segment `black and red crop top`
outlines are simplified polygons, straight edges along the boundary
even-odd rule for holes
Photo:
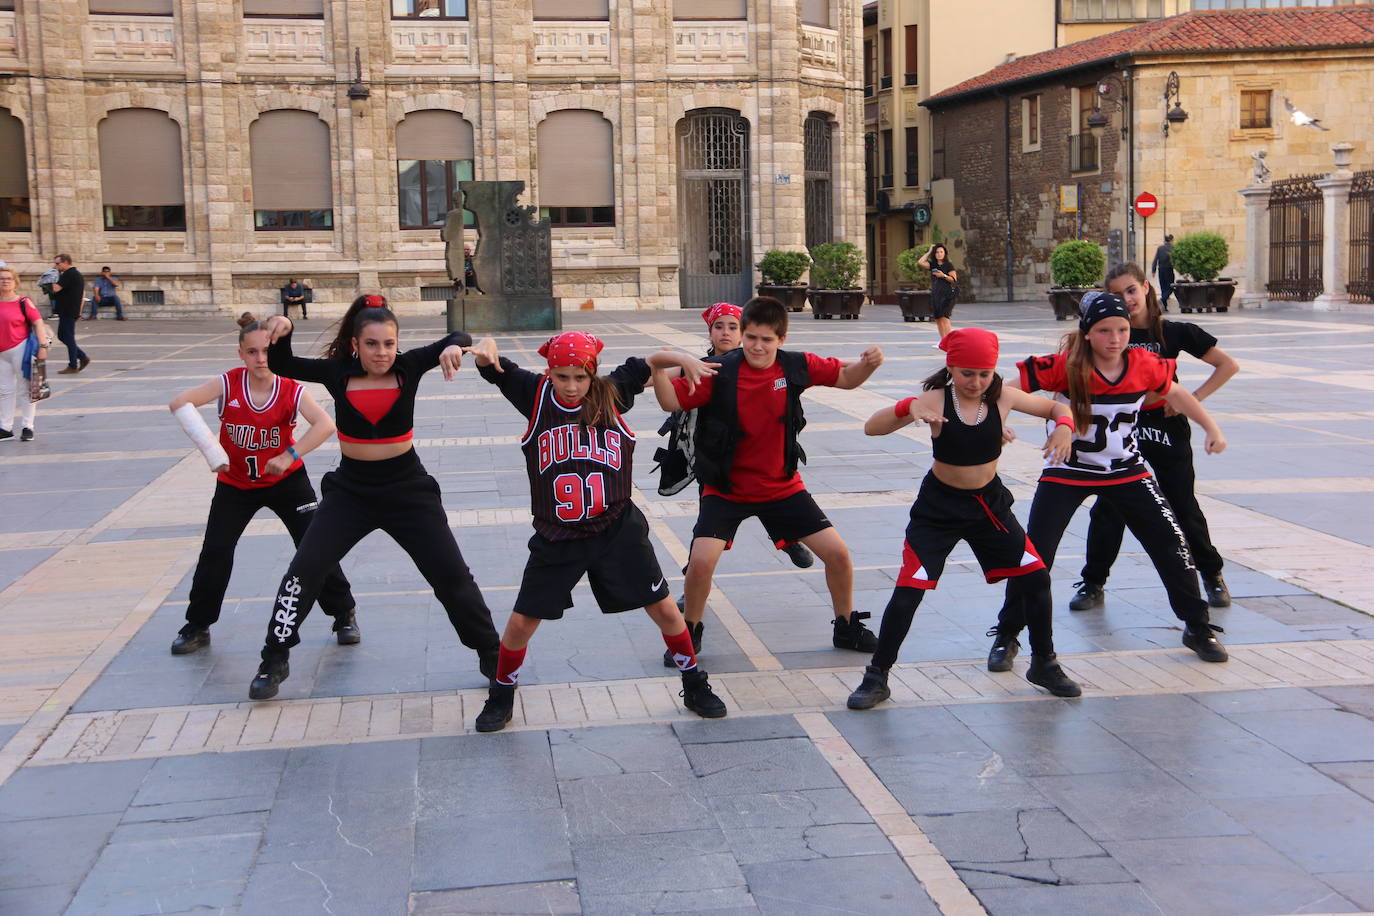
[[[339,439],[343,442],[382,443],[408,441],[413,435],[415,396],[423,374],[438,365],[439,356],[448,345],[471,346],[471,336],[464,332],[454,332],[428,345],[398,353],[393,369],[397,382],[397,388],[348,390],[348,379],[366,374],[357,356],[320,359],[297,357],[292,351],[291,334],[285,335],[269,348],[268,367],[275,373],[289,378],[323,384],[335,401],[335,420]]]
[[[947,386],[944,390],[945,394],[943,415],[946,421],[941,427],[939,435],[932,438],[933,457],[942,463],[955,466],[974,466],[986,464],[999,458],[1002,445],[1002,421],[1000,409],[996,403],[986,404],[986,415],[981,422],[969,425],[961,420],[955,408],[953,399],[956,395],[952,386]]]

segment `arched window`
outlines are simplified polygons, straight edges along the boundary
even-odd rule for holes
[[[179,231],[186,229],[186,219],[180,126],[163,111],[143,108],[127,108],[111,111],[98,125],[98,137],[105,230],[156,230]]]
[[[538,196],[543,215],[555,226],[613,226],[615,222],[613,186],[613,126],[597,111],[571,109],[552,112],[538,126]]]
[[[26,145],[23,125],[8,109],[0,108],[0,230],[13,231],[27,231],[31,228]]]
[[[263,112],[250,128],[253,199],[255,211],[255,228],[259,230],[333,230],[331,165],[329,127],[312,112],[288,109]]]
[[[833,241],[833,170],[832,135],[834,127],[829,115],[823,112],[813,112],[804,120],[804,193],[806,245],[808,249],[822,243]]]
[[[474,142],[472,125],[455,112],[442,110],[424,110],[411,113],[396,126],[399,220],[402,229],[433,228],[443,227],[447,212],[459,205],[458,182],[473,179]]]

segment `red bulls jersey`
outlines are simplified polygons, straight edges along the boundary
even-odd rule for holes
[[[221,379],[223,388],[219,403],[221,426],[219,440],[229,457],[229,469],[218,474],[219,481],[241,489],[249,489],[270,486],[281,480],[282,476],[267,475],[264,469],[268,461],[294,444],[293,431],[303,390],[297,381],[280,376],[276,377],[270,394],[263,405],[254,403],[251,396],[248,370],[240,366],[224,374]],[[297,459],[286,472],[292,473],[303,464]]]
[[[559,401],[547,376],[539,382],[529,426],[521,440],[531,486],[531,507],[534,528],[542,536],[553,541],[588,537],[605,531],[622,513],[632,493],[632,459],[635,437],[617,411],[614,424],[608,427],[587,427],[578,422],[580,407],[569,408]]]
[[[1046,464],[1040,480],[1081,485],[1121,484],[1149,477],[1149,473],[1138,450],[1135,433],[1137,416],[1148,393],[1153,401],[1170,390],[1175,364],[1175,360],[1162,358],[1151,352],[1137,348],[1124,351],[1122,372],[1116,380],[1108,380],[1094,369],[1091,378],[1091,425],[1086,435],[1075,434],[1069,458],[1061,464]],[[1069,406],[1066,354],[1058,353],[1051,356],[1029,358],[1017,364],[1020,371],[1020,387],[1027,392],[1044,391],[1053,394],[1055,400]],[[1054,423],[1049,423],[1046,430],[1053,432]]]

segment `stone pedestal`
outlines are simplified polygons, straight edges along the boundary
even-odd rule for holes
[[[1346,308],[1351,304],[1347,290],[1349,233],[1348,203],[1350,187],[1354,177],[1350,167],[1352,144],[1340,143],[1331,146],[1335,157],[1336,169],[1328,176],[1315,182],[1323,196],[1323,244],[1322,259],[1323,293],[1314,300],[1314,310],[1337,310]]]
[[[1243,277],[1243,289],[1237,293],[1236,300],[1239,307],[1262,307],[1267,298],[1265,287],[1268,276],[1268,257],[1269,239],[1267,210],[1271,192],[1269,184],[1253,184],[1239,191],[1245,202],[1245,234],[1246,268]]]

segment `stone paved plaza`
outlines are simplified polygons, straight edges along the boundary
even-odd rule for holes
[[[921,609],[893,678],[893,701],[866,713],[843,708],[866,657],[831,649],[823,570],[796,571],[750,521],[722,563],[708,609],[702,662],[731,712],[708,722],[682,709],[655,628],[643,613],[601,616],[584,585],[565,620],[545,626],[532,644],[512,727],[494,736],[471,731],[486,685],[413,565],[385,535],[371,535],[343,563],[359,598],[362,644],[337,647],[321,614],[310,618],[277,701],[247,701],[272,594],[292,550],[284,529],[265,513],[249,527],[209,650],[172,657],[214,480],[164,407],[172,395],[236,364],[232,322],[103,322],[78,326],[93,364],[39,407],[37,441],[0,444],[0,913],[10,916],[207,912],[371,914],[1300,913],[1374,911],[1374,369],[1374,315],[1271,309],[1194,317],[1240,360],[1242,373],[1208,403],[1231,442],[1225,455],[1198,458],[1199,487],[1236,601],[1216,614],[1233,660],[1206,666],[1185,649],[1155,573],[1129,537],[1100,611],[1067,611],[1083,549],[1087,511],[1075,516],[1054,570],[1058,651],[1086,690],[1082,700],[1054,700],[1013,674],[987,674],[985,635],[1001,600],[962,545]],[[880,613],[893,583],[907,510],[931,457],[924,431],[866,439],[861,422],[942,364],[932,325],[901,323],[894,307],[873,306],[854,322],[795,319],[790,347],[851,359],[876,341],[888,360],[864,389],[808,393],[805,479],[854,552],[857,608]],[[417,406],[417,445],[500,628],[510,612],[526,555],[528,489],[516,441],[524,420],[467,366],[453,383],[428,375]],[[678,591],[696,502],[657,496],[651,458],[662,413],[647,395],[626,418],[641,434],[636,482],[664,570]],[[695,313],[586,313],[565,322],[605,338],[604,366],[665,344],[700,349],[705,329]],[[1036,304],[961,306],[956,318],[1000,333],[1005,372],[1018,357],[1049,350],[1065,326]],[[1039,466],[1040,424],[1024,417],[1001,465],[1023,520]],[[529,366],[544,335],[501,338],[504,353]],[[404,344],[428,342],[442,326],[438,315],[405,321]],[[339,460],[334,443],[306,458],[314,481]],[[302,351],[326,321],[300,325]],[[1195,386],[1206,368],[1189,361],[1182,377]]]

